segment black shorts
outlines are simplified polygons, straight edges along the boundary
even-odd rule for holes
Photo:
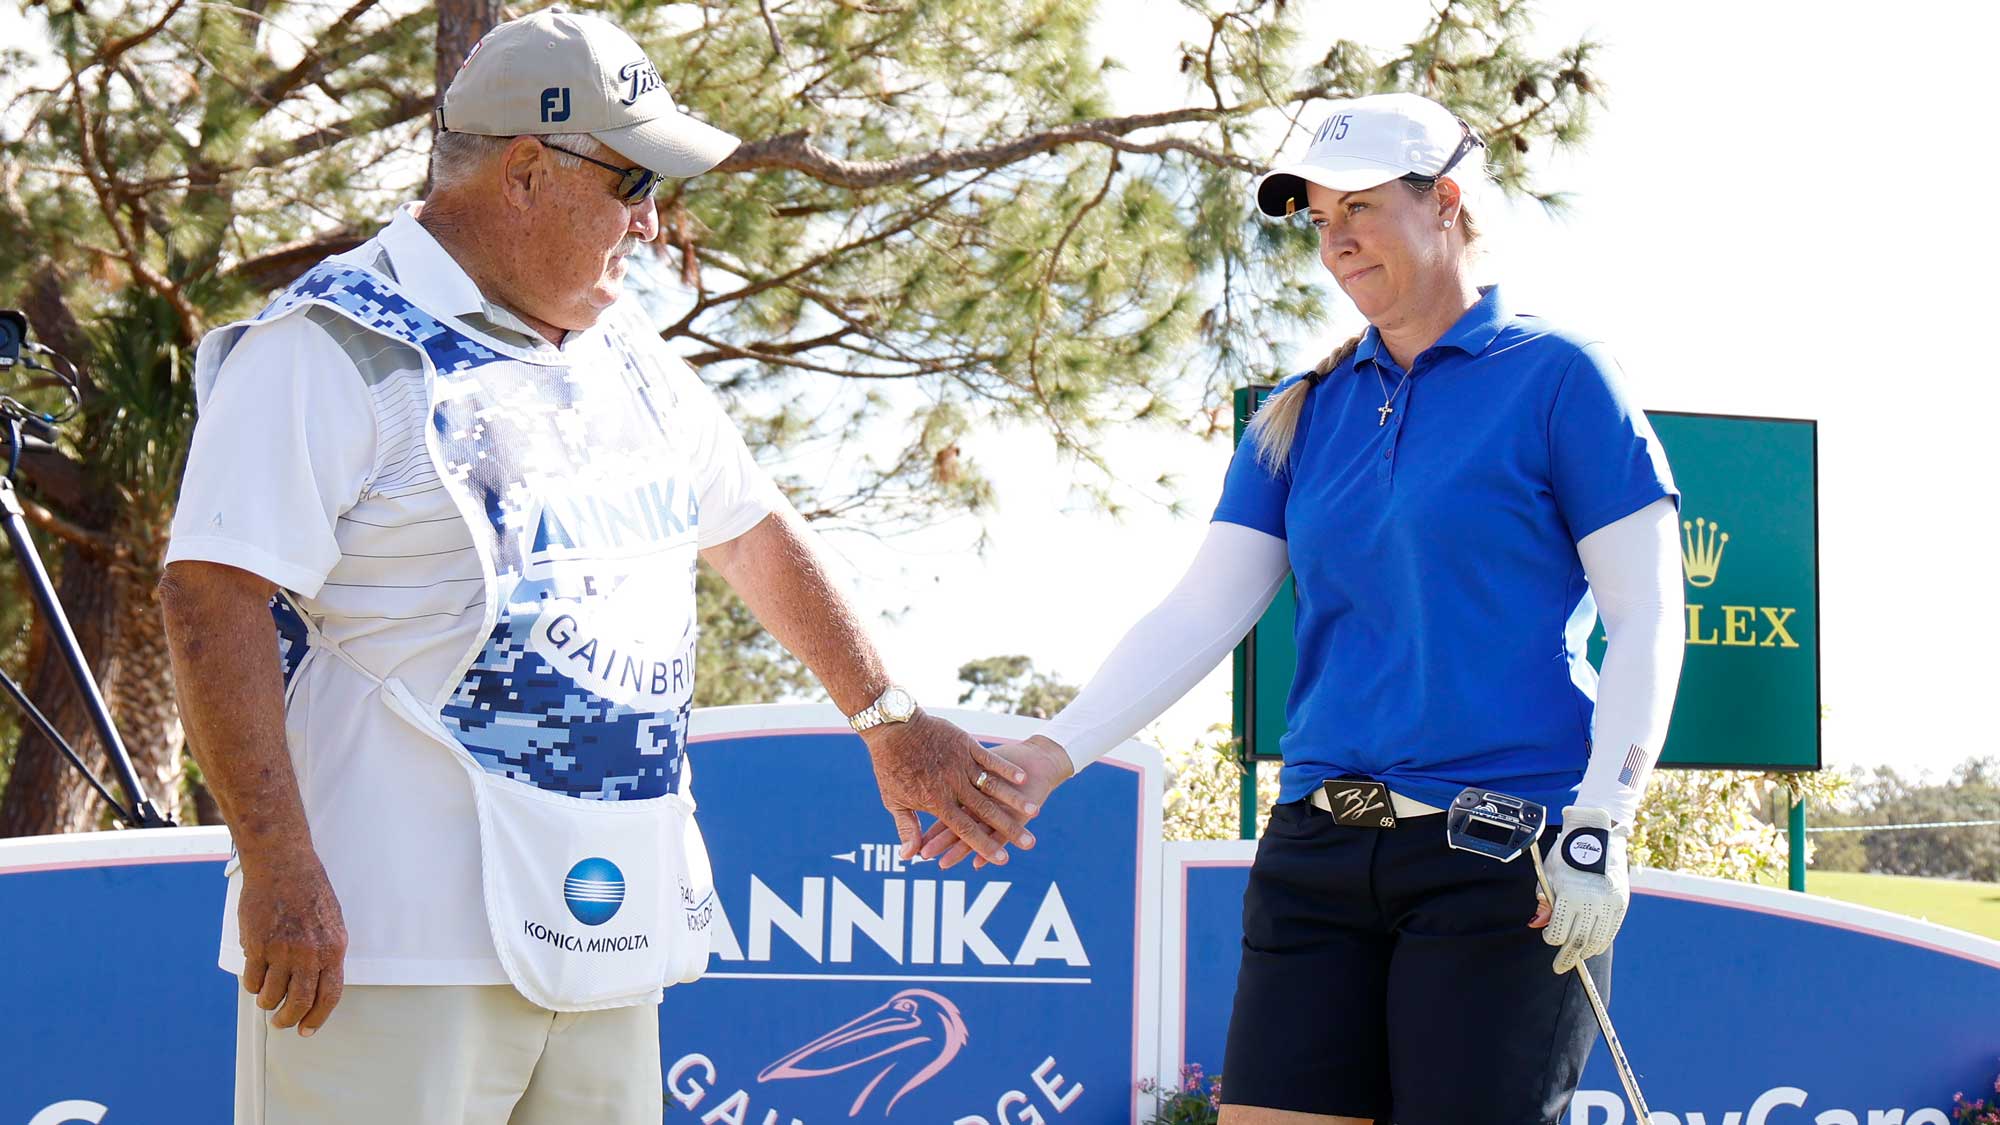
[[[1387,831],[1338,826],[1329,814],[1303,801],[1276,806],[1259,845],[1244,902],[1242,959],[1221,1079],[1226,1103],[1417,1125],[1559,1125],[1599,1032],[1579,980],[1551,971],[1556,951],[1527,925],[1536,908],[1535,875],[1526,856],[1505,864],[1447,847],[1443,814],[1406,818]],[[1608,1002],[1611,952],[1587,962]]]

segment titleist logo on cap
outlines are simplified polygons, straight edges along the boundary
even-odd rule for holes
[[[620,103],[629,107],[645,94],[663,88],[663,81],[657,70],[649,60],[643,58],[623,65],[618,72],[619,79],[626,84],[626,93]]]

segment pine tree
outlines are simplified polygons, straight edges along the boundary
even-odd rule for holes
[[[1088,34],[1097,6],[1088,0],[717,0],[665,5],[623,0],[600,9],[646,44],[678,104],[747,140],[715,173],[678,184],[662,202],[662,261],[691,294],[662,332],[720,391],[808,517],[881,531],[980,510],[993,495],[984,469],[960,451],[966,432],[1007,422],[1045,426],[1063,450],[1093,467],[1100,501],[1115,505],[1116,472],[1097,452],[1106,431],[1129,423],[1225,420],[1228,388],[1284,367],[1269,344],[1322,317],[1310,230],[1251,217],[1245,182],[1310,123],[1316,99],[1402,88],[1439,96],[1482,132],[1507,187],[1556,204],[1532,177],[1537,155],[1582,138],[1598,85],[1589,41],[1541,57],[1525,43],[1532,12],[1524,0],[1444,0],[1415,41],[1383,49],[1344,40],[1306,42],[1297,0],[1181,0],[1208,31],[1182,48],[1185,100],[1140,114],[1113,114]],[[38,336],[84,368],[86,412],[64,445],[29,454],[21,473],[71,613],[149,786],[172,807],[183,767],[153,586],[191,423],[191,348],[207,328],[244,314],[317,259],[365,240],[399,200],[420,193],[436,86],[501,9],[487,0],[405,8],[358,0],[342,11],[256,0],[225,7],[166,0],[110,4],[49,0],[30,9],[45,22],[47,49],[9,49],[3,74],[54,64],[53,77],[1,88],[0,296],[27,309]],[[46,743],[22,738],[0,812],[0,835],[80,828],[93,813]],[[735,637],[738,652],[705,655],[705,667],[735,669],[720,698],[797,690],[806,681],[723,596],[703,605],[710,634]],[[28,687],[64,729],[93,744],[38,629],[27,644]],[[859,471],[831,480],[783,470],[800,449],[867,441]]]

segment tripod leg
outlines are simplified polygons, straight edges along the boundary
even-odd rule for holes
[[[125,793],[129,809],[118,809],[134,827],[172,827],[172,822],[160,814],[145,793],[73,631],[55,593],[54,587],[28,532],[23,511],[12,481],[0,476],[0,519],[16,558],[28,577],[31,593],[82,697],[95,729]]]

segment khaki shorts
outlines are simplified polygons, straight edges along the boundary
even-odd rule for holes
[[[509,986],[349,986],[329,1020],[310,1038],[270,1027],[269,1018],[238,985],[236,1125],[571,1125],[582,1122],[610,1125],[658,1125],[663,1111],[657,1005],[652,1003],[581,1013],[558,1013],[533,1006]]]

